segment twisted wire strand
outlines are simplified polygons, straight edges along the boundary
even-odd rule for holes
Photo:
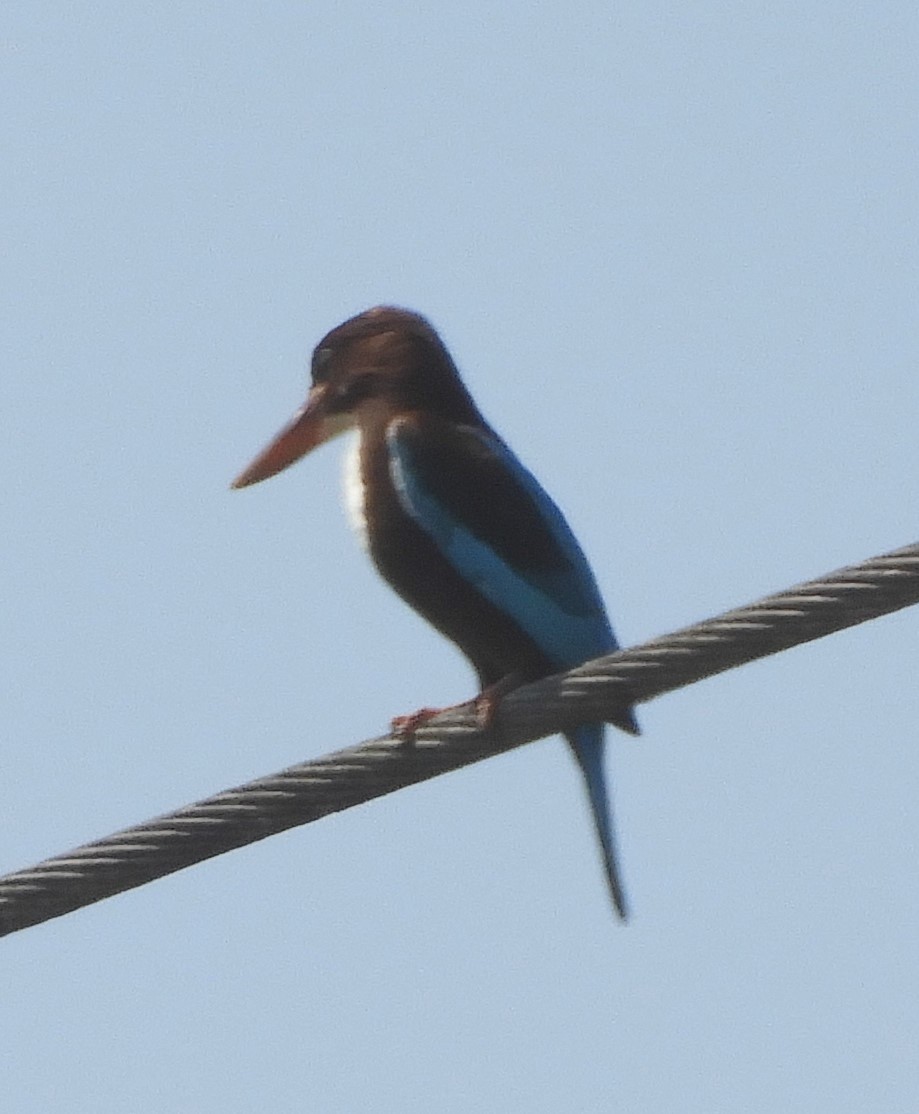
[[[504,698],[491,731],[479,732],[471,709],[447,710],[419,730],[413,744],[386,735],[247,783],[0,878],[0,936],[15,932],[164,876],[201,861],[587,721],[610,718],[625,703],[640,703],[720,672],[919,602],[919,543],[852,566],[635,647],[594,660],[567,672],[518,689]]]

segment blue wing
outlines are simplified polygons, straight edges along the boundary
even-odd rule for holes
[[[510,616],[557,669],[567,668],[617,647],[591,568],[561,512],[532,475],[497,437],[470,427],[445,426],[433,438],[409,419],[396,419],[386,431],[391,475],[402,507],[427,534],[454,569],[496,607]]]
[[[407,417],[394,420],[387,429],[390,474],[402,508],[431,539],[452,567],[496,607],[510,616],[557,669],[565,669],[618,647],[590,566],[562,513],[533,476],[498,437],[488,431],[443,424],[434,432]],[[626,904],[618,873],[610,807],[603,766],[603,725],[590,723],[566,735],[584,775],[613,903],[621,917],[626,917]],[[637,733],[638,728],[630,709],[624,709],[615,722],[625,730]]]

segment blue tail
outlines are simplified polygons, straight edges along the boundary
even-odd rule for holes
[[[623,920],[627,919],[628,913],[627,905],[619,874],[611,811],[603,764],[604,750],[604,727],[601,723],[581,726],[566,736],[583,773],[603,857],[606,874],[612,900],[619,917]]]

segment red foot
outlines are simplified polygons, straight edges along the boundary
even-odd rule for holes
[[[415,734],[431,720],[443,712],[465,709],[474,711],[477,726],[480,731],[486,731],[491,727],[501,701],[505,695],[521,683],[521,678],[514,674],[510,674],[489,686],[471,700],[440,708],[423,708],[411,714],[394,717],[391,722],[391,728],[393,735],[407,742],[413,741]]]
[[[422,708],[413,713],[394,717],[391,721],[391,731],[394,736],[410,743],[419,729],[445,709],[427,708]]]
[[[480,730],[484,731],[489,729],[492,725],[501,702],[506,695],[522,683],[522,678],[517,674],[511,673],[484,689],[474,700],[477,722]]]

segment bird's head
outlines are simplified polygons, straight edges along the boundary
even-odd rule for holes
[[[423,317],[404,309],[384,306],[370,309],[334,328],[317,344],[312,357],[310,390],[306,401],[293,418],[233,482],[233,488],[241,488],[271,477],[334,436],[361,426],[376,416],[384,418],[419,410],[452,421],[475,423],[482,420],[462,382],[451,358],[433,327]]]

